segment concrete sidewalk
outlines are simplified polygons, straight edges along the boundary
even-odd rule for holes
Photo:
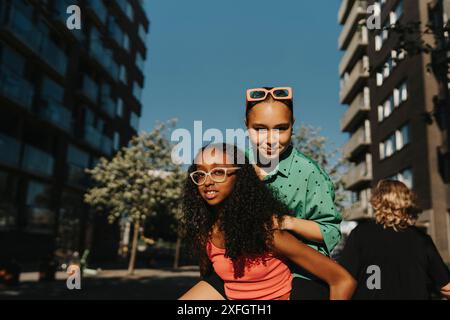
[[[140,269],[136,270],[134,275],[130,276],[127,275],[127,270],[98,270],[97,275],[86,275],[81,278],[81,290],[68,290],[66,283],[68,276],[65,272],[58,272],[56,276],[56,280],[51,282],[38,282],[38,272],[23,273],[20,278],[21,284],[17,287],[5,287],[0,286],[0,299],[62,299],[66,300],[75,299],[87,299],[91,300],[100,299],[176,299],[196,283],[199,279],[199,272],[197,267],[185,267],[178,269]]]

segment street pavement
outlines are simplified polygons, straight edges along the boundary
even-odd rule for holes
[[[196,283],[199,279],[199,274],[198,267],[183,267],[179,269],[138,269],[133,276],[127,276],[127,270],[98,270],[97,275],[86,275],[81,278],[81,289],[75,289],[69,290],[66,283],[68,276],[66,273],[58,272],[56,276],[56,280],[51,282],[38,282],[38,273],[36,272],[21,274],[20,285],[16,287],[6,287],[0,284],[0,300],[32,299],[47,300],[57,299],[68,300],[74,299],[101,300],[114,299],[129,300],[175,300]]]

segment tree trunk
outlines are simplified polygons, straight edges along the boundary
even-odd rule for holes
[[[176,269],[179,267],[180,250],[181,246],[181,239],[179,235],[177,238],[175,254],[174,263],[173,268]]]
[[[138,236],[140,227],[139,222],[135,222],[134,226],[133,235],[133,239],[132,243],[131,254],[129,262],[128,271],[128,275],[133,275],[134,273],[136,257],[138,240]]]

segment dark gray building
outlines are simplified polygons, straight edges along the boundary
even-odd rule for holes
[[[424,27],[429,20],[429,4],[433,1],[421,0],[383,0],[375,1],[343,0],[338,16],[339,21],[343,26],[338,45],[344,52],[339,69],[342,81],[340,102],[349,106],[341,121],[342,130],[349,133],[349,140],[344,147],[344,155],[354,164],[345,177],[346,188],[352,192],[352,206],[345,211],[345,219],[350,220],[357,220],[370,217],[372,212],[368,202],[372,189],[380,179],[397,179],[403,181],[418,194],[423,212],[418,223],[431,235],[444,259],[450,262],[450,244],[449,185],[444,183],[439,171],[437,150],[442,144],[442,134],[435,121],[430,124],[426,115],[431,113],[434,107],[433,98],[438,94],[438,88],[435,78],[426,70],[432,56],[426,54],[409,55],[398,49],[399,35],[382,27],[398,23],[403,24],[420,20]],[[382,29],[369,30],[364,22],[368,15],[369,6],[377,6]],[[434,43],[431,35],[424,40]]]
[[[94,253],[115,251],[102,246],[113,233],[83,205],[83,195],[89,182],[83,169],[93,166],[101,157],[110,157],[121,146],[126,145],[131,137],[137,133],[141,107],[141,93],[144,83],[144,62],[147,55],[146,38],[150,25],[141,0],[49,0],[45,1],[21,0],[1,0],[0,5],[0,260],[15,258],[24,263],[37,261],[46,255],[55,251],[92,249]],[[69,16],[66,9],[75,3],[81,10],[81,30],[68,30],[66,22]]]

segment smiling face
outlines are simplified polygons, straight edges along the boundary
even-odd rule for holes
[[[216,206],[224,201],[232,192],[236,179],[236,169],[230,169],[224,182],[217,182],[212,179],[211,176],[207,176],[204,184],[198,186],[198,190],[202,198],[211,206]],[[209,172],[216,168],[227,168],[236,167],[223,150],[215,149],[209,149],[207,148],[197,156],[196,162],[197,164],[197,170],[201,170],[205,172]]]
[[[279,101],[269,100],[257,104],[252,107],[248,114],[246,123],[251,141],[257,148],[261,156],[262,156],[268,159],[276,159],[290,145],[293,127],[293,118],[292,111],[283,103]]]

